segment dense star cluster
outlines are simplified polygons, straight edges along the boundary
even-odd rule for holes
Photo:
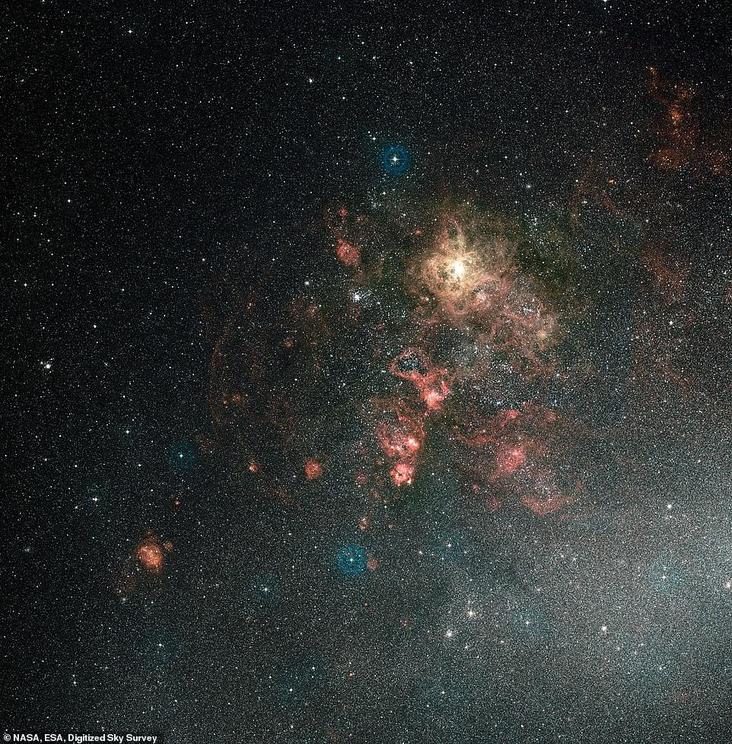
[[[723,4],[631,6],[618,0],[578,3],[359,3],[301,7],[279,2],[159,4],[68,9],[49,1],[17,9],[4,28],[7,125],[3,143],[5,306],[5,607],[3,627],[3,731],[155,732],[168,744],[318,743],[719,744],[732,740],[732,205],[731,43]]]

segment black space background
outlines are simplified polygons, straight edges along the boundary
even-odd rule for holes
[[[669,76],[699,81],[714,115],[728,113],[730,45],[724,4],[622,3],[17,3],[2,16],[3,705],[14,712],[4,724],[96,730],[113,724],[167,732],[181,705],[192,720],[226,704],[231,657],[200,682],[186,657],[206,657],[218,544],[243,540],[252,552],[267,551],[266,525],[280,523],[277,509],[245,504],[227,490],[223,464],[214,458],[183,473],[169,467],[169,452],[209,431],[210,325],[225,313],[225,289],[233,274],[239,286],[273,271],[272,303],[319,269],[321,259],[313,246],[325,203],[360,195],[379,182],[377,151],[365,133],[406,143],[418,162],[415,189],[458,194],[481,191],[499,203],[526,200],[525,177],[534,183],[533,199],[565,201],[579,165],[602,137],[648,116],[653,104],[644,96],[644,68],[655,64]],[[122,608],[114,591],[120,568],[147,527],[172,537],[171,590]],[[178,742],[214,742],[227,725],[210,713],[203,734],[193,727]],[[242,663],[257,669],[263,660],[254,643],[242,648]],[[243,708],[253,681],[240,681],[236,705]],[[156,646],[194,649],[158,659]],[[103,492],[101,509],[89,503],[89,488]],[[175,497],[188,499],[189,507],[172,516]],[[154,669],[159,681],[150,687],[139,682]],[[189,691],[170,693],[171,677]]]

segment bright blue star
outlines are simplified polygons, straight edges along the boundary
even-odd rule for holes
[[[175,444],[168,449],[168,462],[172,469],[179,471],[186,471],[190,469],[195,465],[197,458],[197,450],[194,444],[188,441],[184,441]]]
[[[397,176],[402,175],[408,171],[411,166],[412,160],[411,154],[404,146],[397,144],[394,144],[385,146],[381,151],[379,157],[380,163],[384,171],[389,175]]]

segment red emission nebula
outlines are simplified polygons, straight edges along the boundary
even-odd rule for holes
[[[351,483],[366,502],[364,524],[371,525],[380,505],[403,497],[440,473],[456,478],[465,503],[488,514],[509,505],[543,517],[565,512],[581,499],[586,486],[588,449],[604,435],[584,417],[581,405],[561,406],[553,390],[591,390],[603,373],[575,340],[578,317],[592,313],[591,301],[553,288],[536,266],[570,272],[577,248],[567,248],[582,230],[586,211],[638,222],[639,209],[653,212],[653,189],[635,186],[637,179],[623,179],[623,165],[612,155],[590,161],[568,200],[564,227],[551,226],[541,233],[504,214],[477,208],[473,203],[418,205],[397,219],[339,202],[325,211],[318,238],[323,252],[321,265],[295,294],[274,309],[266,285],[240,295],[235,311],[219,336],[212,357],[210,398],[215,429],[259,489],[285,504],[301,504],[296,485],[303,482],[313,489],[332,482]],[[634,319],[637,332],[628,342],[631,356],[629,385],[659,379],[684,390],[690,381],[671,361],[679,340],[668,329],[693,329],[694,316],[675,317],[691,268],[676,252],[672,237],[651,224],[633,249],[647,300],[659,308],[659,320],[644,314]],[[649,128],[653,142],[642,158],[648,183],[659,173],[682,169],[698,180],[724,174],[730,168],[723,148],[698,122],[693,86],[665,81],[655,69],[648,69],[647,100],[658,108]],[[547,250],[533,267],[527,257],[540,255]]]
[[[554,473],[554,460],[567,456],[566,442],[577,424],[532,399],[544,384],[563,375],[555,349],[562,338],[561,315],[535,281],[518,267],[517,247],[504,220],[481,216],[464,209],[442,213],[434,230],[412,227],[404,237],[408,244],[397,278],[409,308],[395,329],[384,303],[372,300],[395,271],[382,251],[373,249],[379,225],[341,205],[326,215],[339,274],[352,300],[349,312],[328,303],[326,295],[294,298],[270,337],[241,332],[241,322],[219,339],[212,366],[212,407],[221,432],[236,439],[247,470],[277,498],[289,499],[280,467],[313,483],[331,477],[345,477],[377,503],[392,500],[417,483],[424,460],[435,456],[430,443],[440,441],[440,461],[460,476],[466,500],[481,502],[487,513],[510,501],[542,517],[556,512],[577,499],[579,478],[569,484]],[[363,369],[362,383],[354,386],[333,416],[355,420],[361,428],[350,449],[356,454],[351,465],[344,456],[326,473],[322,457],[330,459],[327,411],[312,412],[311,402],[333,394],[326,370],[334,359],[356,358]],[[502,403],[502,389],[510,384],[524,391],[520,403]],[[243,311],[254,326],[260,306],[254,297]],[[447,333],[458,339],[447,347],[440,339]],[[454,346],[470,350],[469,362]],[[385,352],[397,339],[402,349]],[[273,458],[272,441],[278,442],[279,454]],[[486,398],[486,388],[496,392]]]

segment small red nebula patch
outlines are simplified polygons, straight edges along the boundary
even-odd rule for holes
[[[450,388],[444,380],[440,379],[428,380],[424,388],[420,389],[420,394],[428,410],[433,411],[440,410],[443,402],[450,392]]]
[[[681,260],[665,254],[660,247],[653,245],[647,245],[642,255],[642,262],[649,274],[655,288],[660,294],[663,300],[668,304],[681,300],[686,292],[691,266],[683,264]]]
[[[379,566],[379,561],[377,558],[373,557],[369,557],[367,561],[367,569],[370,571],[375,571]]]
[[[231,405],[240,407],[244,404],[245,400],[243,395],[237,391],[233,393],[224,395],[222,399],[222,403],[225,407]]]
[[[371,488],[368,493],[368,497],[371,502],[378,503],[383,503],[384,500],[380,491],[376,488]]]
[[[311,481],[320,478],[323,473],[323,468],[320,462],[315,458],[309,458],[305,461],[304,470],[306,478]]]
[[[501,477],[512,474],[525,465],[527,458],[525,449],[521,444],[511,445],[499,445],[496,455],[496,477]]]
[[[138,545],[135,552],[136,557],[140,564],[145,570],[156,574],[160,573],[163,569],[165,561],[165,550],[172,550],[172,543],[168,542],[161,544],[156,536],[153,533],[142,540]]]
[[[554,477],[550,470],[540,470],[536,475],[533,491],[522,496],[521,503],[539,517],[544,517],[572,504],[577,500],[574,495],[562,492],[554,481]]]
[[[340,263],[345,266],[351,268],[355,268],[359,266],[361,261],[361,253],[359,247],[339,237],[336,244],[336,256]]]
[[[526,494],[521,500],[522,504],[533,512],[535,515],[543,517],[553,513],[564,507],[572,504],[576,499],[572,496],[555,490],[547,494],[538,495],[530,494]]]
[[[496,415],[496,423],[498,427],[504,427],[518,418],[521,413],[516,409],[510,408],[512,409],[506,409],[499,411]]]
[[[486,498],[485,505],[487,509],[490,513],[495,513],[502,507],[502,502],[496,495],[492,495]]]
[[[158,577],[163,573],[166,561],[166,555],[173,551],[173,543],[169,540],[161,541],[155,533],[150,529],[134,548],[134,550],[125,563],[124,568],[119,578],[117,593],[125,597],[145,585],[146,577]]]
[[[416,430],[412,433],[406,431],[402,428],[384,423],[377,428],[377,435],[382,449],[387,456],[391,458],[412,457],[420,450],[422,442],[422,433]]]
[[[377,440],[382,451],[393,463],[390,472],[391,481],[397,486],[411,485],[416,469],[419,454],[423,447],[425,437],[424,426],[425,412],[412,410],[403,400],[385,402],[382,414],[388,418],[377,423],[375,432]]]
[[[390,471],[390,475],[393,482],[398,487],[412,484],[416,467],[410,462],[397,462]]]
[[[393,375],[411,382],[416,388],[421,399],[429,411],[436,411],[440,410],[444,401],[451,392],[448,382],[449,377],[447,370],[435,366],[425,352],[416,348],[407,348],[394,359],[389,366],[389,370]]]

